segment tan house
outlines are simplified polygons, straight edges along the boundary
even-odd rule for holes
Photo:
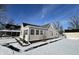
[[[28,41],[26,42],[37,41],[46,39],[58,37],[59,35],[58,30],[57,32],[57,28],[56,30],[52,24],[48,24],[41,26],[31,24],[25,23],[24,22],[21,26],[21,30],[20,35],[21,40]]]
[[[79,29],[72,29],[70,30],[65,30],[64,34],[65,34],[67,39],[75,39],[73,40],[79,39]]]

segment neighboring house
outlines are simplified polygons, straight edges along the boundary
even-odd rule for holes
[[[66,35],[66,38],[71,39],[75,39],[73,40],[78,39],[79,39],[79,29],[71,29],[69,30],[65,30],[64,34]]]
[[[5,28],[0,30],[0,34],[1,38],[3,36],[10,36],[8,37],[13,36],[19,36],[20,34],[20,30],[21,26],[17,25],[7,24],[3,25],[5,26]]]
[[[57,29],[54,28],[52,24],[48,24],[41,26],[31,24],[25,23],[24,22],[21,26],[21,30],[20,35],[21,40],[24,40],[28,42],[31,41],[29,42],[33,41],[37,41],[46,39],[58,37],[59,35],[59,34],[57,30]]]

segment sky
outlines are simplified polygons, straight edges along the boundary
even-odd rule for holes
[[[70,18],[70,17],[75,16],[79,16],[79,5],[75,4],[77,5],[73,4],[75,5],[71,4],[10,4],[8,5],[7,6],[7,12],[8,16],[12,18],[13,20],[14,18],[15,23],[18,24],[22,24],[23,22],[28,23],[39,25],[43,25],[49,23],[51,23],[55,21],[60,21],[61,25],[62,23],[63,28],[65,28],[65,30],[68,26],[68,22]]]

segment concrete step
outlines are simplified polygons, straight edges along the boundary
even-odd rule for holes
[[[28,42],[25,42],[23,41],[19,38],[15,38],[20,45],[23,46],[28,46],[29,45]]]

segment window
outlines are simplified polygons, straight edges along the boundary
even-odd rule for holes
[[[43,31],[41,29],[40,34],[43,35]]]
[[[52,35],[53,37],[53,32]]]
[[[24,32],[26,36],[28,34],[28,30],[26,30]]]
[[[29,34],[34,35],[34,29],[31,29],[31,33]]]
[[[36,30],[36,35],[39,35],[39,30]]]
[[[20,32],[17,32],[17,36],[21,35],[20,34]]]
[[[22,36],[22,31],[20,33]]]

